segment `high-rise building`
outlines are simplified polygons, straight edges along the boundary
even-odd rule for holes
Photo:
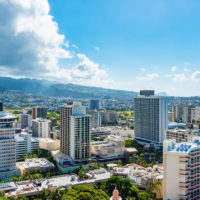
[[[1,111],[0,114],[0,179],[12,178],[11,177],[15,175],[16,169],[16,151],[14,133],[14,129],[12,124],[14,123],[16,117],[9,114]]]
[[[109,122],[118,123],[118,116],[117,112],[113,111],[109,111],[103,110],[105,111],[100,111],[101,121],[102,124],[108,123]]]
[[[32,133],[33,137],[39,137],[46,138],[50,137],[51,126],[51,122],[50,120],[41,118],[37,118],[37,119],[32,120]]]
[[[90,146],[91,136],[90,132],[91,126],[91,119],[90,115],[86,115],[86,108],[82,106],[80,102],[75,102],[73,103],[74,104],[61,106],[61,120],[60,129],[61,137],[60,135],[61,144],[60,146],[61,152],[67,155],[72,159],[77,161],[88,160],[90,157]]]
[[[170,122],[174,122],[174,113],[169,111],[168,114],[168,121]]]
[[[97,109],[96,110],[100,109],[100,101],[98,100],[90,100],[89,103],[89,109],[93,110]]]
[[[199,123],[200,121],[200,107],[196,107],[192,109],[191,112],[191,122],[194,123]]]
[[[174,114],[174,120],[177,121],[182,121],[183,119],[183,111],[185,104],[184,103],[180,103],[178,104],[174,106],[173,106],[172,110]]]
[[[27,114],[20,114],[19,116],[19,120],[20,128],[22,129],[29,128],[30,130],[31,126],[31,116]]]
[[[164,97],[154,96],[152,91],[148,92],[146,91],[144,92],[140,92],[140,94],[144,94],[146,95],[141,95],[134,98],[134,103],[135,125],[135,138],[142,141],[146,142],[150,142],[159,144],[163,144],[162,143],[165,137],[165,132],[168,127],[168,107],[167,98]]]
[[[179,200],[188,199],[186,200],[196,199],[200,199],[200,195],[199,188],[200,180],[199,176],[200,168],[199,161],[200,163],[200,142],[199,138],[193,138],[193,142],[187,142],[177,143],[172,140],[168,140],[164,141],[163,151],[164,163],[163,161],[164,172],[163,193],[164,199]]]
[[[47,112],[48,108],[47,107],[43,107],[37,106],[38,107],[33,107],[32,110],[32,119],[41,118],[47,118]]]
[[[98,127],[102,125],[101,115],[99,111],[95,110],[87,110],[87,114],[91,115],[91,123],[92,127]]]
[[[183,122],[187,123],[191,123],[191,115],[193,108],[194,110],[195,105],[185,105],[183,108],[183,118],[182,116]]]
[[[27,154],[31,154],[39,148],[39,140],[37,138],[33,138],[32,135],[26,132],[23,132],[19,134],[15,134],[16,146],[16,160],[18,161],[23,160],[24,156]]]
[[[3,104],[4,103],[0,102],[0,112],[4,111],[3,110]]]

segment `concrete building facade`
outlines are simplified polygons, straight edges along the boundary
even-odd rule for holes
[[[20,114],[19,116],[19,120],[20,128],[22,129],[29,128],[30,130],[31,126],[31,116],[27,114]]]
[[[61,106],[61,114],[60,137],[61,143],[60,147],[61,153],[63,153],[68,156],[72,159],[78,161],[84,160],[88,160],[90,157],[90,150],[91,132],[90,134],[91,128],[91,116],[87,115],[86,114],[86,108],[82,106],[80,102],[75,102],[71,105],[67,105]]]
[[[112,158],[116,157],[117,158],[122,157],[124,156],[125,148],[125,144],[124,140],[120,139],[121,138],[116,136],[110,135],[112,136],[108,136],[104,141],[94,142],[92,143],[91,148],[91,153],[95,155],[105,159],[108,158]]]
[[[16,146],[16,160],[19,161],[23,159],[26,154],[31,154],[36,151],[39,147],[39,142],[37,138],[33,138],[32,135],[26,132],[23,132],[19,134],[15,134]]]
[[[49,138],[50,137],[51,125],[51,121],[47,119],[39,118],[32,120],[32,133],[33,137]]]
[[[48,108],[47,107],[37,106],[38,107],[33,107],[32,110],[32,119],[41,118],[47,118],[47,112]]]
[[[14,132],[13,124],[16,118],[16,117],[9,114],[5,112],[1,111],[0,114],[0,179],[12,178],[11,177],[15,175],[16,169],[16,150],[14,134],[15,130]]]
[[[200,181],[199,176],[200,168],[199,164],[200,160],[200,140],[193,138],[193,142],[188,142],[176,143],[175,140],[168,140],[164,141],[164,149],[163,147],[164,155],[164,160],[163,164],[164,170],[164,174],[163,193],[164,199],[177,200],[181,200],[185,199],[190,200],[194,199],[196,200],[200,199],[200,193],[199,189]]]
[[[142,141],[147,142],[149,142],[161,144],[163,141],[165,137],[165,131],[167,130],[168,126],[168,106],[167,99],[164,97],[152,96],[144,96],[141,95],[134,98],[134,103],[135,125],[135,138]]]
[[[94,110],[99,110],[100,108],[100,100],[90,100],[89,103],[89,109]]]

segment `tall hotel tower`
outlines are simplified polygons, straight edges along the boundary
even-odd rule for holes
[[[141,91],[140,92],[140,96],[135,97],[134,100],[135,125],[135,138],[142,141],[146,142],[150,142],[161,145],[165,137],[165,131],[167,130],[168,126],[168,106],[167,99],[164,97],[154,96],[154,91],[152,90],[143,90]]]
[[[14,133],[13,122],[15,121],[15,117],[5,112],[1,111],[0,112],[0,180],[3,179],[11,178],[15,174],[16,170],[16,153],[15,140]]]
[[[163,199],[178,200],[200,200],[200,180],[199,176],[200,172],[200,141],[199,137],[194,137],[191,142],[176,143],[175,140],[165,140],[163,147],[163,158],[164,160],[163,165],[164,171],[163,192]]]
[[[90,157],[90,146],[91,136],[90,132],[91,126],[91,119],[90,115],[86,115],[86,108],[82,106],[80,102],[75,102],[70,105],[69,104],[62,106],[61,107],[61,139],[60,137],[61,143],[61,152],[67,155],[72,159],[76,161],[81,161],[88,160]]]

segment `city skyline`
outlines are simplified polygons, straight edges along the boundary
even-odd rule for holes
[[[141,2],[133,1],[127,1],[126,4],[121,0],[113,1],[80,1],[63,0],[57,1],[48,0],[32,1],[4,0],[0,2],[1,18],[6,19],[0,23],[1,30],[0,37],[4,38],[0,41],[0,45],[4,47],[0,52],[0,64],[1,76],[37,78],[57,81],[63,83],[73,83],[91,86],[99,86],[107,88],[137,91],[141,89],[154,89],[159,92],[165,92],[169,95],[182,96],[196,96],[200,95],[196,86],[200,81],[200,74],[198,57],[197,53],[199,48],[200,41],[198,36],[200,31],[198,19],[199,15],[198,9],[200,2],[196,1],[189,2],[185,1],[162,1],[155,0],[151,2],[145,1]]]

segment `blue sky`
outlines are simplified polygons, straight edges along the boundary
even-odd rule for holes
[[[138,1],[134,0],[95,0],[57,0],[59,1],[50,0],[51,12],[55,20],[59,25],[59,31],[65,34],[69,41],[75,44],[79,47],[78,51],[85,54],[94,61],[105,67],[110,77],[117,82],[116,87],[131,90],[143,88],[154,88],[160,91],[165,91],[170,94],[180,94],[185,96],[190,95],[200,95],[198,91],[182,91],[180,86],[184,84],[188,84],[188,81],[184,80],[184,76],[188,79],[196,71],[200,70],[199,61],[200,39],[200,1],[168,0],[164,1],[156,0],[151,1],[147,0]],[[172,86],[177,86],[177,90],[169,91]],[[171,71],[173,66],[176,66],[176,70]],[[193,84],[195,88],[196,79]]]
[[[122,89],[136,91],[143,89],[154,89],[158,92],[166,92],[170,95],[179,95],[183,96],[200,95],[200,92],[197,86],[200,82],[200,63],[199,59],[200,41],[200,0],[139,0],[55,0],[10,0],[10,5],[0,2],[0,9],[6,13],[8,20],[0,23],[5,31],[0,37],[8,37],[9,43],[0,44],[2,46],[14,46],[18,49],[16,57],[14,60],[15,65],[3,61],[8,60],[5,56],[11,57],[0,52],[0,69],[10,76],[19,77],[46,78],[46,79],[59,81],[65,83],[69,82],[86,85],[100,86],[108,88]],[[13,37],[15,37],[15,42],[13,45]],[[11,11],[12,5],[15,9]],[[7,29],[12,29],[10,33]],[[27,53],[27,49],[32,51]]]

